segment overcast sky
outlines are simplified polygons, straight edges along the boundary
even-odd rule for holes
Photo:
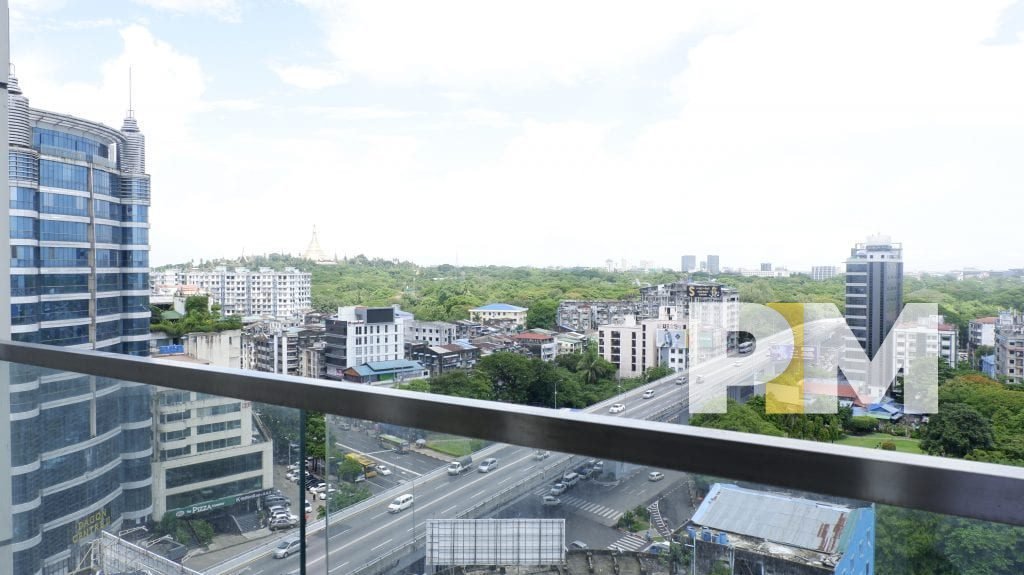
[[[1024,267],[1024,2],[722,2],[466,1],[200,0],[73,1],[11,0],[11,53],[22,88],[33,106],[82,116],[119,127],[128,104],[128,68],[133,66],[135,114],[147,139],[147,167],[152,176],[152,265],[274,251],[301,253],[316,223],[324,251],[437,263],[596,266],[608,259],[646,260],[677,269],[681,254],[720,254],[723,267],[754,267],[763,260],[795,269],[841,262],[852,244],[880,231],[903,243],[910,270]]]

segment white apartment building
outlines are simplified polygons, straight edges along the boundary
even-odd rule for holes
[[[268,432],[260,426],[253,415],[251,402],[200,393],[161,388],[153,394],[154,432],[154,455],[152,464],[154,520],[159,521],[165,512],[171,512],[180,517],[190,517],[212,509],[229,508],[238,503],[243,504],[273,486],[272,445]],[[237,350],[240,331],[205,334],[188,334],[185,346],[208,360],[182,354],[162,357],[170,360],[223,367],[238,367],[239,355]]]
[[[838,275],[838,266],[830,266],[824,265],[822,266],[812,266],[810,275],[813,281],[821,281],[829,279]]]
[[[522,327],[525,327],[527,319],[528,308],[502,303],[493,303],[468,310],[470,315],[470,320],[482,323],[507,323]]]
[[[211,271],[201,270],[178,271],[174,270],[162,272],[158,279],[159,285],[151,280],[151,288],[155,294],[162,289],[166,290],[167,281],[173,278],[179,289],[189,285],[191,289],[209,293],[213,301],[221,306],[223,315],[257,316],[279,318],[301,318],[303,314],[311,310],[311,273],[300,271],[294,268],[279,270],[264,267],[254,271],[243,267],[228,268],[220,266]]]
[[[453,344],[456,338],[456,325],[451,323],[438,321],[428,321],[410,320],[404,322],[405,328],[405,341],[411,342],[416,341],[422,341],[427,343],[432,346]]]
[[[941,357],[951,367],[955,367],[957,363],[958,342],[957,329],[954,325],[943,323],[941,316],[937,320],[937,330],[933,331],[927,324],[937,319],[933,317],[919,325],[895,325],[892,331],[895,338],[894,357],[896,369],[903,368],[905,373],[910,367],[907,360],[917,354],[923,354],[928,357]]]
[[[393,307],[369,308],[360,306],[339,308],[337,315],[326,321],[325,353],[326,375],[328,379],[342,380],[345,369],[359,366],[368,362],[381,362],[405,359],[404,354],[405,318],[409,315]]]
[[[687,365],[687,344],[686,323],[680,320],[660,319],[649,319],[637,321],[631,316],[619,323],[600,326],[598,330],[598,351],[599,355],[616,366],[618,376],[622,378],[631,378],[641,376],[647,369],[661,365],[667,365],[675,371],[685,370]]]

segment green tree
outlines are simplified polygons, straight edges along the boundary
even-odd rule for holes
[[[530,303],[527,313],[527,328],[532,328],[555,329],[556,325],[557,308],[559,303],[557,300],[546,299]]]
[[[612,377],[615,372],[615,366],[597,354],[599,353],[594,346],[589,346],[582,355],[576,371],[582,375],[584,383],[588,385],[594,385],[603,380]]]
[[[977,410],[967,404],[954,403],[941,405],[939,413],[932,415],[920,446],[926,452],[933,455],[943,455],[962,458],[976,449],[990,449],[994,443],[991,425]]]
[[[363,473],[363,467],[358,463],[346,457],[342,457],[337,465],[337,476],[343,481],[354,481],[359,475]]]
[[[691,425],[751,433],[776,436],[785,436],[784,432],[747,405],[741,404],[729,399],[727,402],[726,413],[703,413],[694,415],[690,421]]]
[[[308,457],[323,460],[326,455],[326,441],[327,439],[324,414],[319,412],[308,412],[306,423],[306,453]]]

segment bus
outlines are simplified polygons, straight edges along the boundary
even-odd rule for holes
[[[377,474],[376,467],[377,463],[364,455],[356,453],[348,453],[345,457],[350,460],[355,462],[361,466],[363,470],[363,474],[365,478],[375,477]]]
[[[399,437],[392,435],[383,434],[378,436],[378,438],[382,447],[392,449],[396,452],[401,453],[405,453],[409,447],[409,442]]]

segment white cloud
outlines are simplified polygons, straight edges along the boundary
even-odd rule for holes
[[[227,22],[240,22],[242,10],[240,3],[236,0],[133,0],[134,2],[151,7],[158,10],[188,14],[193,13],[208,15]]]
[[[306,113],[326,119],[346,121],[364,121],[406,119],[415,115],[413,111],[392,108],[369,106],[306,106],[300,109]]]
[[[514,85],[527,86],[549,83],[572,84],[610,72],[622,70],[670,46],[683,33],[706,20],[688,3],[664,1],[623,4],[597,3],[585,0],[552,3],[536,0],[493,4],[471,0],[342,2],[327,0],[304,0],[327,32],[327,49],[344,72],[377,81],[410,84],[421,83],[458,87]]]
[[[326,67],[320,67],[305,65],[285,65],[273,63],[269,66],[282,82],[307,90],[318,90],[342,83],[346,80],[346,75],[337,70]]]

